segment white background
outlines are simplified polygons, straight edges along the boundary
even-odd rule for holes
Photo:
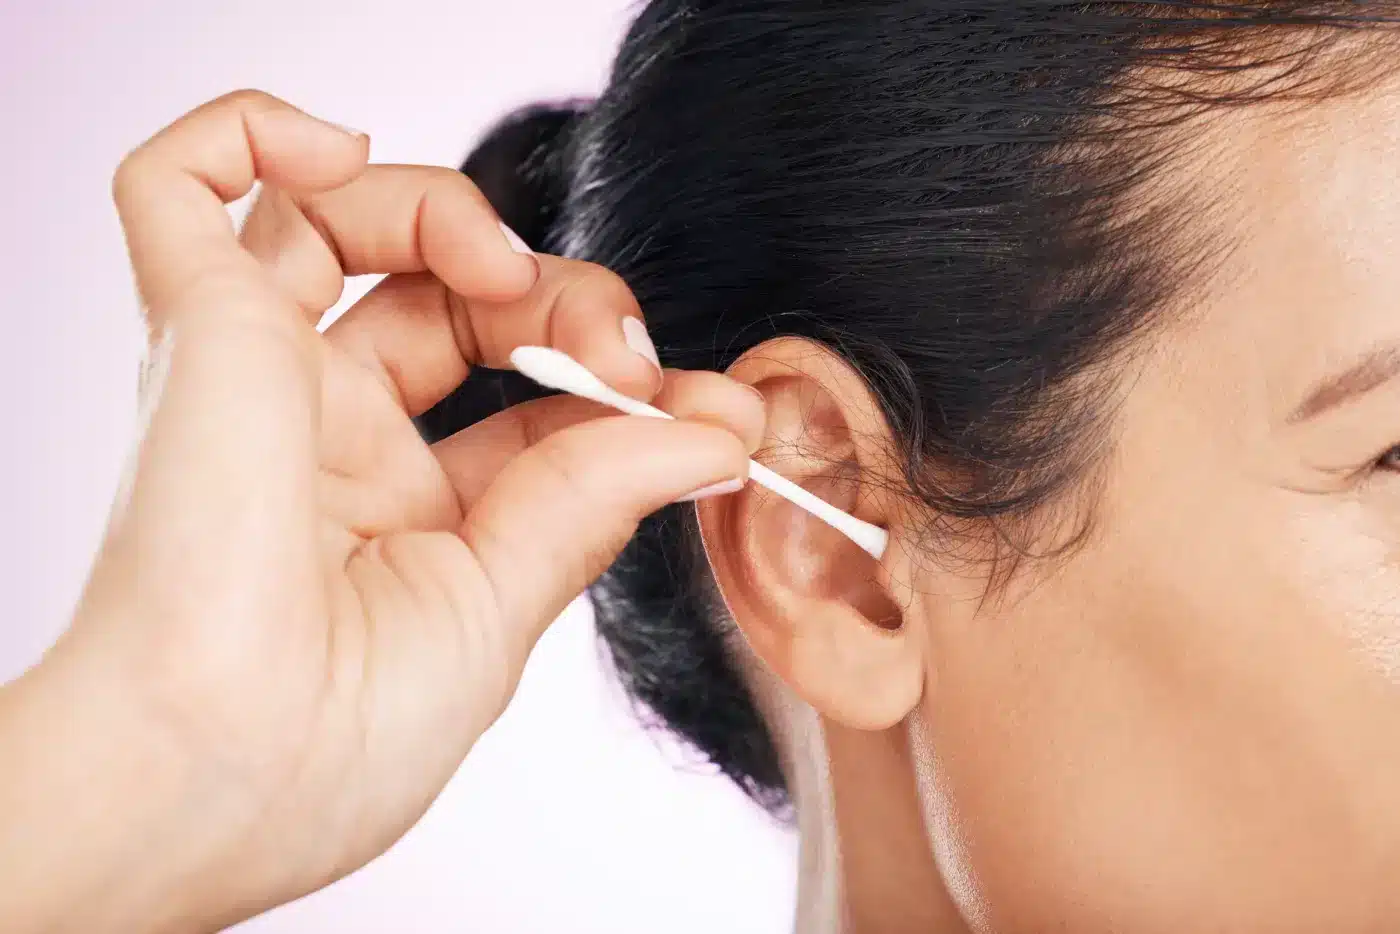
[[[8,610],[0,615],[0,681],[25,669],[61,629],[82,584],[130,438],[140,331],[109,191],[110,174],[124,152],[200,101],[239,87],[262,87],[329,119],[371,132],[375,161],[457,164],[486,124],[517,103],[596,90],[628,17],[628,5],[612,0],[541,0],[372,3],[250,0],[229,4],[183,0],[33,2],[0,0],[0,166],[5,180],[0,229],[5,365],[0,367],[0,521],[0,579]],[[795,841],[663,738],[641,731],[600,663],[589,618],[578,606],[545,638],[510,713],[483,741],[426,820],[386,857],[333,888],[248,925],[251,932],[595,932],[779,932],[791,928]]]

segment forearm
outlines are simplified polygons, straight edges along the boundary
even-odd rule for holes
[[[0,931],[150,932],[189,929],[185,892],[176,898],[181,867],[180,822],[191,799],[192,778],[171,744],[143,725],[131,702],[104,677],[85,671],[78,652],[57,652],[19,680],[0,689],[0,881]]]

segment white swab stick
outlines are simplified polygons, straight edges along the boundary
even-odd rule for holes
[[[652,406],[626,396],[608,386],[570,356],[552,348],[535,346],[521,346],[510,354],[511,363],[521,374],[546,387],[589,399],[633,415],[670,419],[674,417]],[[878,560],[883,557],[888,543],[888,534],[885,530],[845,513],[796,484],[759,463],[750,460],[750,478],[836,528]]]

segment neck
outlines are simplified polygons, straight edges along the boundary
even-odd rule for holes
[[[968,930],[935,863],[920,801],[915,761],[905,727],[878,733],[851,730],[822,720],[801,705],[789,705],[787,747],[793,799],[801,841],[796,932],[802,934],[965,934]]]

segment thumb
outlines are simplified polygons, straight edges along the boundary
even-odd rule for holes
[[[521,660],[552,620],[611,565],[645,516],[670,503],[727,481],[736,489],[748,477],[748,453],[738,436],[712,424],[633,417],[613,417],[590,421],[553,434],[515,459],[501,472],[467,515],[461,532],[491,586],[508,644]]]

